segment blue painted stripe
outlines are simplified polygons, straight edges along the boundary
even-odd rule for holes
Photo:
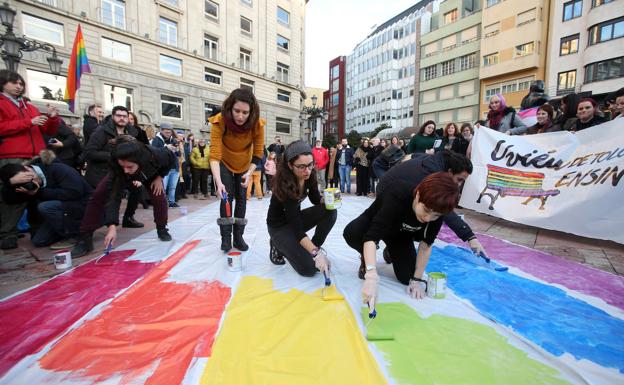
[[[434,247],[427,270],[445,272],[448,277],[448,286],[460,297],[470,301],[480,313],[511,329],[556,356],[560,356],[567,352],[577,359],[587,359],[604,367],[615,368],[624,374],[624,321],[616,318],[601,310],[569,295],[561,289],[505,272],[496,272],[476,265],[471,262],[470,251],[453,246],[448,246],[443,249]]]

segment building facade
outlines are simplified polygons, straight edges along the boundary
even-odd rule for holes
[[[431,0],[423,0],[377,27],[368,37],[358,44],[347,59],[346,84],[346,131],[371,132],[383,124],[397,131],[415,125],[418,115],[418,92],[419,58],[420,19],[431,7]]]
[[[494,94],[501,93],[507,101],[507,105],[519,108],[522,99],[528,92],[531,81],[539,79],[544,80],[546,73],[546,54],[548,42],[549,16],[549,10],[550,0],[485,0],[484,7],[482,11],[482,34],[480,46],[481,61],[480,74],[481,84],[480,117],[487,115],[489,99]]]
[[[328,98],[327,102],[324,106],[328,113],[328,118],[323,133],[325,137],[332,136],[336,142],[345,137],[347,133],[345,129],[345,113],[346,95],[345,91],[346,83],[346,56],[340,56],[333,59],[329,62],[329,81]]]
[[[141,124],[157,124],[162,121],[170,121],[176,128],[207,133],[206,119],[222,102],[234,88],[251,87],[260,103],[261,117],[267,120],[266,134],[269,139],[277,132],[288,141],[301,137],[299,118],[303,96],[304,74],[304,34],[305,0],[56,0],[22,0],[10,2],[18,11],[15,24],[16,33],[54,45],[62,60],[65,73],[77,28],[81,25],[92,73],[83,74],[76,104],[76,117],[91,103],[101,103],[108,112],[115,105],[124,105],[136,113]],[[50,75],[44,52],[24,53],[19,71],[27,81],[27,94],[34,102],[53,103],[65,89],[65,77]],[[58,104],[70,116],[63,102]]]
[[[430,18],[429,23],[423,23],[423,32],[420,42],[421,46],[420,65],[420,84],[419,125],[430,119],[441,125],[451,122],[473,122],[479,117],[479,57],[481,26],[481,0],[447,0],[440,3],[436,1],[433,6],[435,11],[423,18]]]
[[[546,84],[548,94],[561,96],[573,92],[594,96],[611,92],[624,86],[624,0],[553,0],[550,15],[550,30]]]

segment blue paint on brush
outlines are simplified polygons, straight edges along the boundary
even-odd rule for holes
[[[477,267],[468,260],[470,251],[453,246],[448,246],[443,249],[434,246],[427,270],[445,272],[448,278],[447,285],[460,297],[469,300],[481,314],[513,330],[556,356],[560,356],[567,352],[577,359],[586,359],[605,367],[615,368],[624,374],[624,321],[616,318],[603,311],[569,295],[564,291],[558,288],[508,273],[501,274],[490,269]]]

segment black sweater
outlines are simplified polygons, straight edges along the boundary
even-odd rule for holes
[[[394,238],[410,237],[417,241],[425,241],[429,246],[433,244],[441,227],[443,221],[442,217],[432,222],[426,223],[422,223],[418,221],[412,207],[413,201],[413,189],[410,183],[403,181],[397,181],[387,188],[382,196],[378,195],[372,205],[360,216],[366,218],[369,224],[368,228],[363,238],[363,242],[372,241],[377,242]]]
[[[301,203],[307,195],[313,205],[317,205],[321,203],[321,197],[318,189],[310,185],[317,182],[310,179],[306,181],[304,195],[298,200],[288,199],[282,203],[273,193],[267,215],[267,226],[274,228],[279,228],[285,226],[290,226],[294,231],[298,241],[306,237],[300,215],[301,209]]]

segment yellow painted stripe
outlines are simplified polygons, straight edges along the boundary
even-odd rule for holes
[[[374,385],[387,383],[369,349],[350,308],[344,301],[322,301],[320,291],[306,293],[296,290],[284,292],[274,290],[272,280],[249,276],[243,278],[226,312],[225,320],[219,333],[201,380],[200,384],[239,385],[259,384],[266,385],[324,385],[328,384],[355,385]]]

